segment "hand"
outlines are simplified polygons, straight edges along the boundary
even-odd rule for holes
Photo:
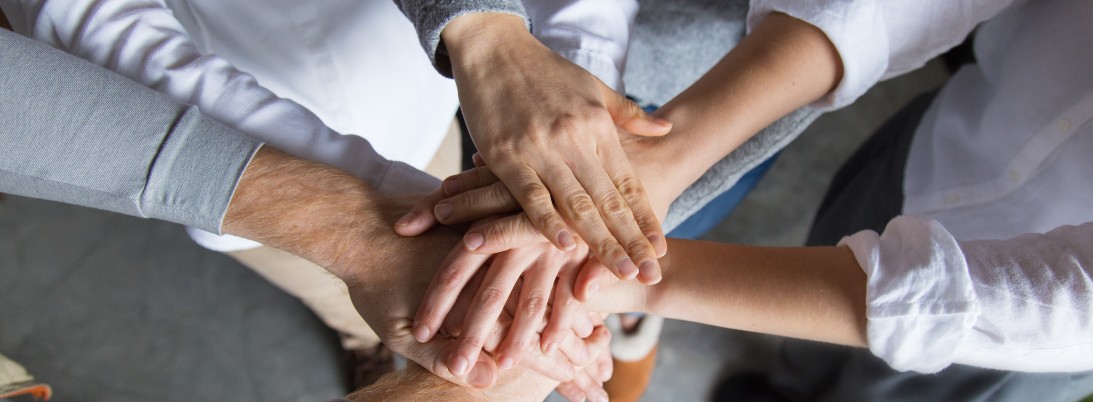
[[[518,364],[531,346],[550,356],[565,342],[571,332],[579,338],[587,337],[593,328],[580,304],[574,297],[572,286],[579,268],[588,259],[588,249],[582,242],[572,251],[559,251],[544,241],[535,245],[503,252],[492,257],[475,254],[461,247],[455,248],[435,275],[417,312],[414,327],[415,338],[420,342],[427,342],[437,333],[440,326],[452,317],[465,317],[459,337],[460,345],[450,358],[449,365],[456,366],[459,361],[475,361],[494,322],[508,303],[514,320],[496,353],[500,366],[506,369]],[[473,300],[464,312],[452,307],[459,301]],[[566,355],[577,366],[585,364],[578,356]],[[476,273],[484,278],[480,284],[469,281]],[[541,330],[541,339],[533,343]],[[543,325],[544,318],[549,315],[550,319]],[[542,238],[535,231],[535,238]]]
[[[487,389],[474,389],[460,387],[440,379],[413,362],[409,362],[406,368],[385,375],[372,385],[356,391],[345,397],[350,401],[402,400],[429,400],[442,399],[448,401],[543,401],[552,389],[557,387],[559,393],[571,401],[578,402],[586,400],[607,402],[607,394],[602,390],[602,383],[611,377],[611,361],[608,344],[609,333],[604,326],[598,326],[589,339],[589,348],[594,352],[597,364],[591,365],[579,372],[573,384],[560,384],[531,370],[524,368],[518,368],[504,372],[496,385]],[[574,387],[578,381],[589,384],[601,384],[595,387]]]
[[[440,188],[422,198],[409,213],[399,219],[394,228],[397,234],[410,237],[423,233],[438,223],[455,224],[475,222],[464,236],[464,246],[468,253],[493,254],[550,240],[543,237],[526,213],[518,213],[500,218],[495,216],[520,211],[520,206],[515,197],[484,163],[480,155],[475,153],[474,160],[477,167],[445,179]],[[642,270],[637,277],[642,283],[651,284],[659,282],[661,276],[660,272]],[[666,214],[668,202],[660,202],[665,206],[655,208],[659,217]],[[613,268],[616,276],[624,280],[631,277]],[[578,237],[575,242],[580,245],[587,245]],[[469,244],[482,244],[476,248],[471,248]]]
[[[602,384],[611,377],[613,370],[612,359],[608,350],[610,335],[603,326],[603,314],[582,312],[577,316],[588,321],[588,328],[576,336],[566,336],[562,341],[555,358],[564,358],[573,364],[577,371],[565,375],[572,379],[557,386],[557,391],[571,401],[578,402],[586,400],[599,401],[608,401]],[[484,271],[475,275],[453,307],[451,313],[445,321],[444,328],[448,328],[453,323],[457,328],[463,324],[455,324],[466,316],[474,300],[475,290],[482,286]],[[534,347],[529,354],[534,358],[527,359],[520,366],[510,369],[516,371],[530,368],[541,374],[550,372],[535,363],[542,359],[536,358],[542,353]],[[501,315],[501,321],[511,322],[512,314],[517,310],[515,297],[510,297]],[[498,345],[499,333],[495,332],[487,339],[485,350],[497,351]],[[539,323],[536,331],[543,331],[543,324]],[[536,337],[533,341],[538,344],[537,333],[532,332]],[[456,332],[448,336],[457,336],[462,335]],[[565,333],[576,332],[565,328]],[[551,378],[557,378],[552,374],[546,375]]]
[[[461,385],[487,386],[495,381],[498,371],[492,357],[484,354],[458,375],[447,369],[444,359],[456,345],[456,339],[438,338],[426,344],[418,344],[411,336],[411,317],[443,252],[458,242],[459,234],[449,228],[419,238],[407,239],[395,235],[389,228],[396,212],[404,210],[408,203],[389,200],[350,175],[323,165],[294,158],[264,146],[252,160],[240,181],[224,220],[224,232],[244,236],[304,257],[324,267],[347,284],[352,298],[362,315],[392,349],[425,366],[443,378]],[[528,364],[538,364],[539,370],[548,373],[564,372],[563,380],[569,380],[575,370],[569,362],[538,355],[527,359]],[[583,343],[576,340],[560,347],[577,347],[566,355],[580,356]],[[501,340],[495,336],[487,341],[489,351]],[[494,333],[502,333],[507,323],[503,322]]]
[[[591,246],[594,254],[624,277],[633,278],[641,271],[645,281],[659,278],[657,258],[667,250],[663,232],[619,143],[616,125],[640,135],[664,135],[670,130],[670,123],[648,117],[635,105],[610,89],[586,71],[554,54],[530,35],[517,17],[494,14],[471,14],[454,19],[441,34],[449,52],[462,106],[473,139],[497,177],[509,188],[536,228],[559,249],[568,250],[577,245],[570,226]],[[485,238],[468,236],[465,243],[474,251],[484,245]]]
[[[443,250],[450,250],[458,241],[460,234],[448,227],[410,240],[386,231],[382,236],[359,239],[356,243],[369,247],[343,247],[343,255],[334,264],[339,271],[364,266],[375,267],[367,279],[347,282],[352,300],[362,316],[391,349],[424,366],[439,376],[454,382],[481,388],[494,382],[499,374],[493,355],[477,354],[469,359],[460,359],[467,347],[467,325],[455,315],[438,331],[450,335],[436,337],[425,343],[418,343],[413,336],[412,317],[424,295],[429,279],[440,264]],[[573,381],[577,369],[588,364],[589,354],[582,339],[574,337],[559,345],[562,353],[551,355],[539,353],[537,347],[527,354],[524,365],[557,381]],[[508,315],[511,309],[480,319],[476,341],[477,346],[493,353],[501,347],[502,336],[514,320]],[[404,211],[408,203],[396,202],[380,208],[391,222],[396,211]],[[468,296],[491,276],[484,272],[465,290]],[[468,312],[470,304],[466,303],[456,309]]]

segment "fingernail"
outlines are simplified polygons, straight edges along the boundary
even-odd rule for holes
[[[472,232],[467,234],[464,238],[464,242],[466,247],[470,250],[476,250],[481,247],[484,243],[484,237],[480,233],[476,233]]]
[[[660,282],[661,278],[660,273],[656,270],[657,264],[652,260],[647,260],[644,262],[642,262],[642,273],[637,274],[642,278],[642,283],[649,285],[655,285]]]
[[[460,185],[457,179],[447,179],[442,183],[442,187],[446,195],[450,196],[455,194],[459,192],[460,188]]]
[[[483,363],[476,364],[468,377],[468,383],[477,388],[484,388],[490,386],[492,377],[488,365]]]
[[[414,216],[414,212],[409,212],[397,220],[396,223],[397,226],[405,226],[409,224],[412,220]]]
[[[616,267],[618,271],[623,277],[628,279],[634,277],[638,272],[638,268],[634,264],[629,258],[622,258],[616,263]]]
[[[451,204],[447,202],[441,202],[435,206],[434,211],[438,220],[445,220],[451,216],[453,212],[453,208]]]
[[[503,356],[498,362],[499,366],[503,369],[509,369],[513,367],[514,363],[513,359],[507,356]]]
[[[453,359],[451,366],[451,370],[453,374],[458,375],[462,375],[466,373],[468,368],[468,360],[462,356],[458,356]]]
[[[547,343],[544,352],[547,355],[551,355],[556,351],[558,347],[556,343],[551,341]]]
[[[557,237],[559,244],[567,251],[571,250],[576,247],[575,241],[570,233],[566,230],[561,230]]]
[[[666,254],[667,250],[667,244],[660,236],[655,234],[650,234],[647,238],[656,250],[658,257],[662,257]]]
[[[413,334],[415,338],[418,342],[424,343],[428,341],[430,336],[430,331],[428,327],[423,324],[416,324],[413,330]]]
[[[589,287],[587,292],[587,296],[589,296],[589,297],[593,295],[600,289],[600,285],[598,283],[594,282]]]

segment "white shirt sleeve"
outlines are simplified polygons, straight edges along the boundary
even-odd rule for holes
[[[637,0],[525,0],[524,5],[530,19],[533,35],[554,52],[580,66],[620,93],[625,93],[623,75],[631,31],[638,8]]]
[[[1065,372],[1093,370],[1093,282],[1093,223],[1061,227],[1044,234],[1029,234],[1006,240],[957,242],[936,220],[903,215],[891,221],[881,236],[867,230],[845,238],[839,243],[850,247],[867,276],[867,336],[870,350],[896,369],[932,373],[956,363],[1007,370],[1037,372]]]
[[[39,0],[24,9],[39,10],[25,32],[37,39],[105,67],[166,94],[179,101],[194,105],[215,120],[295,156],[329,164],[349,172],[382,191],[394,192],[425,191],[435,188],[436,180],[402,163],[389,161],[378,154],[365,138],[340,134],[327,127],[316,115],[294,101],[281,98],[258,83],[253,76],[237,69],[221,57],[201,52],[162,0]]]
[[[328,164],[349,172],[383,192],[429,192],[439,184],[436,179],[402,162],[390,161],[378,154],[367,140],[358,136],[340,134],[329,128],[314,114],[296,102],[282,98],[260,85],[253,76],[237,69],[222,57],[201,52],[167,6],[160,0],[39,0],[25,3],[18,14],[27,20],[25,34],[112,70],[128,78],[164,93],[178,101],[193,105],[216,121],[295,156]],[[199,245],[218,251],[232,251],[258,247],[259,243],[229,235],[218,235],[193,228],[186,230]]]
[[[978,24],[996,15],[1016,0],[931,0],[909,1],[885,0],[752,0],[747,21],[749,33],[771,12],[780,12],[809,23],[823,31],[838,51],[843,63],[843,79],[835,90],[825,98],[815,103],[813,107],[823,110],[837,109],[850,104],[880,80],[905,73],[921,66],[932,58],[961,43]]]

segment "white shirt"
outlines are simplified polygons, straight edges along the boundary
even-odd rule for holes
[[[883,235],[865,231],[844,239],[868,275],[867,304],[869,348],[896,369],[935,372],[954,362],[1001,369],[1025,371],[1073,371],[1093,369],[1093,222],[1093,187],[1088,178],[1093,169],[1093,24],[1093,3],[1082,0],[1048,0],[1020,2],[1009,0],[931,1],[832,0],[822,1],[756,0],[748,18],[752,27],[773,10],[783,12],[817,26],[832,40],[844,63],[844,79],[832,94],[814,106],[825,109],[841,107],[853,101],[878,80],[909,71],[960,42],[978,23],[988,20],[977,33],[975,47],[978,64],[963,67],[946,83],[917,128],[905,171],[903,216],[890,222]]]
[[[438,75],[417,45],[417,36],[412,26],[391,1],[327,0],[312,3],[289,0],[240,1],[236,0],[25,0],[0,3],[18,31],[101,65],[189,104],[193,104],[218,121],[296,156],[326,163],[350,172],[385,192],[429,191],[437,182],[411,168],[423,169],[435,154],[458,106],[454,82]],[[636,5],[632,0],[621,0],[615,8],[611,2],[588,0],[543,0],[528,8],[544,43],[589,70],[610,85],[621,89],[621,70]],[[204,247],[220,251],[248,249],[260,245],[249,240],[187,228],[192,238]],[[602,7],[588,9],[592,2]]]
[[[423,168],[435,153],[453,117],[458,102],[453,82],[438,75],[418,48],[415,30],[391,2],[344,0],[301,2],[290,0],[243,1],[225,0],[96,0],[29,0],[1,3],[19,32],[101,65],[179,100],[196,106],[216,120],[296,156],[333,165],[353,174],[385,192],[428,191],[438,182],[412,167]],[[195,229],[188,230],[198,243],[215,250],[226,251],[257,247],[257,243],[231,236],[218,236]],[[339,131],[361,134],[343,136]]]

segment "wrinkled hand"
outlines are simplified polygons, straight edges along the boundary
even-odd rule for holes
[[[578,244],[572,229],[591,246],[592,253],[623,277],[632,278],[641,273],[641,281],[654,284],[660,277],[657,257],[666,252],[666,243],[659,222],[619,143],[617,125],[635,134],[662,135],[671,129],[668,122],[648,117],[639,108],[586,71],[551,52],[528,33],[519,18],[495,14],[473,14],[454,19],[442,33],[452,64],[462,106],[471,135],[493,172],[511,191],[535,228],[559,249],[570,250]],[[464,238],[467,248],[474,251],[488,244],[489,239],[472,234]],[[446,221],[444,210],[436,210],[442,222]]]
[[[482,388],[493,384],[501,373],[493,356],[484,353],[462,362],[449,363],[457,350],[466,346],[457,338],[463,326],[462,320],[450,320],[445,323],[443,331],[447,336],[435,337],[427,343],[418,343],[413,336],[412,318],[444,253],[459,242],[459,233],[448,227],[414,238],[401,238],[394,234],[375,237],[357,247],[343,247],[344,252],[332,264],[343,269],[352,269],[355,265],[376,267],[366,280],[347,280],[351,298],[361,315],[391,349],[422,365],[440,377],[458,384]],[[549,355],[539,353],[539,348],[531,348],[523,364],[557,381],[568,382],[575,381],[577,370],[590,364],[589,342],[597,341],[572,337],[558,346],[564,353]],[[480,348],[490,351],[496,351],[512,318],[507,313],[502,315],[494,315],[482,334]],[[405,202],[394,202],[381,207],[391,222],[397,211],[404,211],[409,204]],[[477,287],[468,287],[468,296]],[[597,390],[585,390],[592,393]]]

